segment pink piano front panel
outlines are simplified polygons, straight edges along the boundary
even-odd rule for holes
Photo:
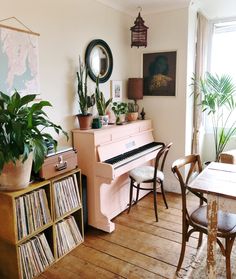
[[[72,131],[73,135],[73,146],[77,149],[78,163],[81,170],[87,177],[87,193],[88,221],[89,225],[108,232],[112,232],[115,228],[115,224],[110,220],[127,208],[129,193],[129,182],[128,173],[130,169],[142,164],[150,164],[151,157],[148,156],[131,163],[130,165],[124,166],[115,171],[111,165],[100,162],[107,158],[111,158],[124,151],[124,144],[122,148],[122,143],[128,144],[128,149],[135,140],[140,146],[153,141],[152,128],[151,120],[139,120],[137,121],[120,126],[113,125],[99,129],[82,130],[76,129]],[[147,193],[147,191],[143,191],[143,195]]]
[[[99,161],[103,162],[106,160],[116,156],[127,152],[154,141],[154,139],[151,131],[147,131],[139,133],[138,134],[132,137],[125,138],[125,139],[98,146],[97,148]]]

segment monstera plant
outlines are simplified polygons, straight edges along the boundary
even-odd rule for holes
[[[52,144],[56,149],[57,143],[49,133],[49,129],[53,129],[58,134],[61,132],[68,137],[66,132],[59,126],[50,121],[43,109],[52,105],[47,101],[34,102],[36,95],[33,94],[22,96],[16,91],[11,97],[0,91],[0,181],[1,187],[6,187],[5,183],[10,185],[12,183],[8,181],[7,173],[11,175],[13,179],[17,180],[16,185],[11,185],[15,190],[18,186],[24,188],[29,182],[31,167],[25,179],[21,177],[22,173],[21,166],[28,162],[29,166],[32,166],[32,160],[33,162],[34,171],[37,172],[43,164],[45,156],[47,152],[47,145]],[[15,168],[17,168],[17,174],[11,174],[11,171]]]

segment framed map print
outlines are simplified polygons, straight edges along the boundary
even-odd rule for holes
[[[7,94],[12,94],[16,90],[21,94],[40,94],[39,83],[39,63],[38,44],[38,40],[39,34],[18,29],[2,25],[0,25],[0,91],[1,91]]]

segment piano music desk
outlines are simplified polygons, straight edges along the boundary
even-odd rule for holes
[[[110,220],[127,208],[129,196],[129,182],[128,172],[135,167],[146,164],[151,164],[156,155],[156,151],[159,147],[154,150],[149,149],[142,153],[138,153],[134,156],[121,161],[119,166],[103,162],[106,160],[148,144],[154,142],[152,124],[151,120],[139,120],[122,125],[115,125],[103,127],[99,129],[82,130],[78,129],[73,129],[73,145],[77,150],[78,164],[83,174],[87,176],[87,196],[88,218],[88,224],[94,227],[110,233],[115,229],[115,224]],[[140,198],[147,194],[147,191],[141,191]]]

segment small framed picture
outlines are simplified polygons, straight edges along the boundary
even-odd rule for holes
[[[114,102],[118,102],[122,101],[122,81],[113,80],[112,82],[111,80],[111,97],[113,101]]]

